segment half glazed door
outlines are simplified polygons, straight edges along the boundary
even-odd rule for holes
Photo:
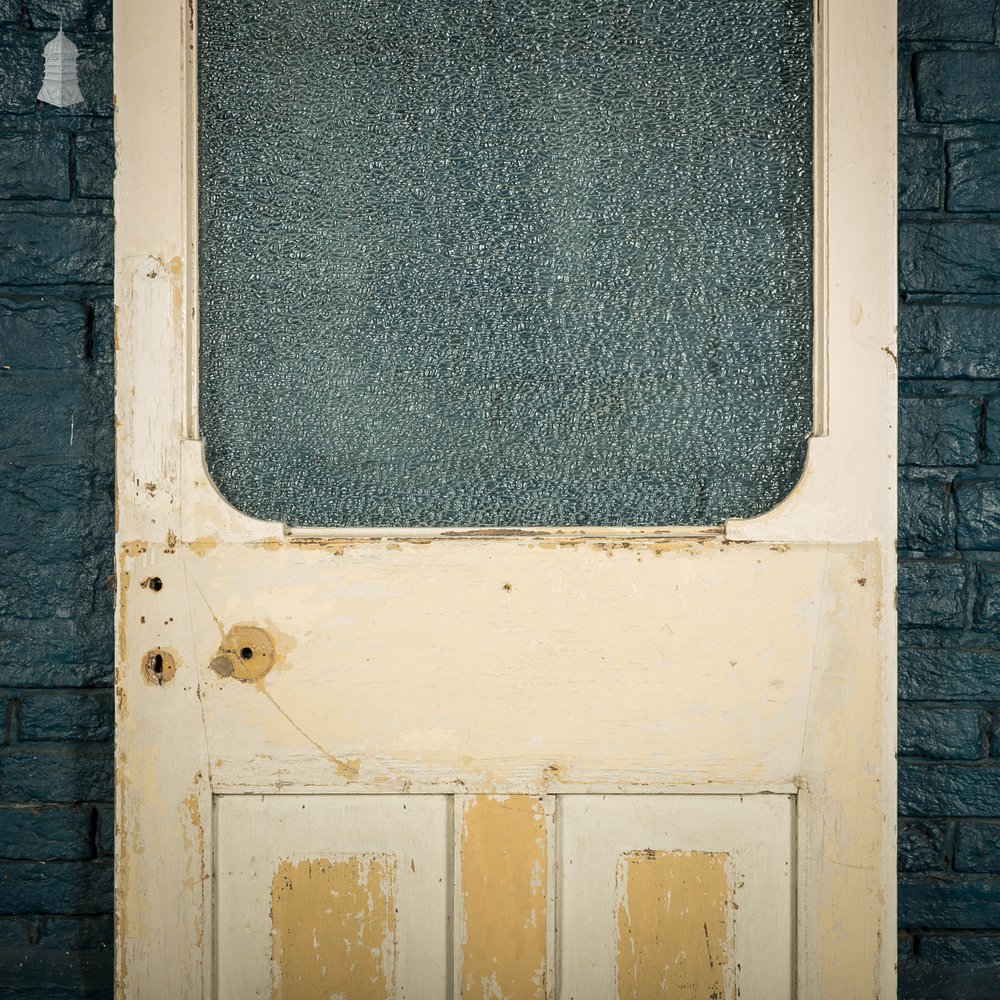
[[[871,998],[894,993],[895,5],[885,0],[678,0],[668,3],[284,3],[280,9],[233,0],[116,3],[118,540],[117,995],[125,999],[521,1000]]]

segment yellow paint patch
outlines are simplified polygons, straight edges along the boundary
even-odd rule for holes
[[[203,556],[217,547],[218,542],[213,536],[207,535],[193,539],[188,545],[191,552],[199,557]]]
[[[391,855],[373,854],[331,860],[281,861],[271,883],[273,1000],[389,1000],[395,996],[396,925],[395,911],[396,881],[395,859]]]
[[[467,800],[461,830],[461,894],[464,926],[459,995],[477,1000],[544,1000],[546,993],[546,898],[547,862],[545,813],[541,799],[523,795],[500,797],[482,795]]]
[[[731,953],[729,912],[731,908],[731,888],[724,853],[649,851],[626,852],[620,859],[617,870],[617,1000],[735,1000],[734,976],[726,976]]]

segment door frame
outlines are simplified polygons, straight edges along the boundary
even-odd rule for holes
[[[165,616],[157,646],[137,641],[133,619],[155,580],[172,572],[170,557],[218,546],[252,544],[286,553],[309,538],[333,548],[362,540],[424,537],[433,544],[502,544],[510,531],[443,532],[431,529],[292,529],[244,516],[222,499],[207,475],[197,433],[197,185],[196,0],[119,0],[113,12],[117,171],[115,184],[117,497],[116,989],[118,997],[212,997],[213,790],[198,683],[161,685],[141,669],[148,650],[170,648],[174,617]],[[877,609],[866,647],[872,658],[848,680],[868,693],[825,739],[817,720],[848,711],[834,686],[817,679],[808,697],[809,750],[790,779],[739,780],[714,790],[795,792],[797,799],[799,908],[797,952],[798,992],[802,998],[894,996],[895,932],[895,783],[896,285],[896,12],[894,0],[817,0],[815,15],[815,252],[814,428],[801,481],[785,502],[759,518],[698,527],[538,529],[532,536],[608,544],[684,540],[781,546],[867,547],[871,597]],[[616,782],[563,788],[555,778],[548,791],[612,790]],[[647,791],[693,790],[688,783],[649,783]]]

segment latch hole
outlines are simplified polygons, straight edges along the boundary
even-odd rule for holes
[[[142,582],[142,586],[155,592],[159,592],[163,587],[163,582],[161,578],[157,576],[148,578]]]

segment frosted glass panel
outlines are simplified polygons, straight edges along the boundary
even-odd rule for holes
[[[811,421],[812,165],[811,4],[805,0],[534,0],[382,2],[201,0],[199,4],[201,429],[212,474],[227,499],[250,514],[300,525],[484,526],[709,524],[763,512],[785,496],[800,476]]]

